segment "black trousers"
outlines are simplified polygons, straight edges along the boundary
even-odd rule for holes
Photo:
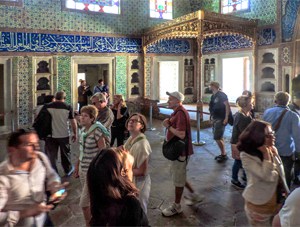
[[[110,145],[113,146],[114,144],[115,139],[117,139],[117,146],[120,146],[124,144],[124,142],[125,134],[124,136],[125,128],[111,127],[111,141]]]
[[[58,172],[58,170],[56,164],[57,159],[58,155],[58,148],[60,148],[62,166],[66,175],[67,174],[72,170],[71,155],[70,148],[69,137],[61,138],[52,138],[50,137],[45,139],[45,150],[53,168]]]
[[[286,179],[286,181],[289,188],[291,186],[292,176],[293,176],[292,171],[294,164],[294,160],[293,155],[289,156],[280,156],[283,163]]]

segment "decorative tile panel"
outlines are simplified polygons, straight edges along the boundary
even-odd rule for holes
[[[277,20],[277,2],[281,2],[280,1],[272,0],[251,0],[250,3],[250,10],[245,12],[239,12],[232,15],[253,19],[259,19],[259,22],[258,22],[260,26],[276,24]],[[219,0],[190,0],[193,11],[200,10],[204,10],[216,12],[220,12],[219,7]],[[291,0],[289,1],[293,1],[295,0]]]
[[[183,53],[185,54],[190,52],[190,43],[186,40],[164,40],[154,45],[150,45],[147,49],[147,53],[173,53],[171,54],[177,53],[175,54],[181,53],[179,54]]]
[[[204,54],[221,51],[238,49],[247,48],[251,48],[253,44],[250,40],[245,38],[242,36],[221,36],[223,37],[218,37],[208,38],[203,41],[203,45],[202,52]]]
[[[282,39],[284,42],[291,41],[292,39],[294,29],[297,17],[298,14],[297,14],[300,4],[300,0],[285,0],[281,2],[282,6],[282,16],[281,20],[282,26]]]
[[[144,78],[145,82],[145,97],[151,97],[151,71],[152,61],[152,57],[146,56],[145,60],[146,64],[146,70],[145,68],[146,72],[146,78]]]
[[[274,96],[272,95],[263,95],[261,94],[256,96],[256,100],[255,107],[258,112],[264,112],[266,109],[271,107],[274,106]]]
[[[123,0],[121,3],[121,15],[113,15],[101,13],[87,13],[78,11],[65,11],[62,7],[62,2],[65,0],[24,0],[24,7],[10,7],[2,5],[0,7],[0,15],[3,17],[0,21],[1,27],[14,28],[31,29],[38,30],[43,29],[51,31],[55,30],[75,32],[94,32],[110,34],[137,35],[141,35],[144,29],[166,21],[167,20],[155,19],[149,19],[149,0]],[[178,11],[174,9],[174,18],[178,17],[191,12],[190,1],[173,0],[175,7],[178,7]]]
[[[71,57],[69,56],[58,56],[57,59],[57,80],[58,86],[57,91],[64,91],[66,94],[66,102],[69,104],[71,104],[71,79],[72,81],[71,74]]]
[[[286,46],[287,47],[283,47],[282,50],[282,61],[286,64],[292,63],[291,62],[291,51],[290,47]]]
[[[191,8],[194,10],[192,11],[203,10],[214,12],[219,12],[219,0],[190,0]]]
[[[122,94],[126,99],[127,95],[127,57],[125,56],[117,56],[116,59],[116,94]]]
[[[271,28],[265,28],[267,29],[263,29],[257,32],[258,40],[257,42],[259,46],[263,45],[271,45],[275,42],[276,36],[275,30]]]
[[[173,18],[175,18],[188,14],[192,12],[192,9],[194,12],[194,8],[191,7],[191,5],[190,1],[175,1],[173,0]]]
[[[45,34],[39,33],[4,32],[0,32],[0,52],[40,52],[63,53],[141,53],[142,40],[137,38],[106,37],[71,35]],[[183,40],[166,40],[150,46],[147,52],[150,53],[169,53],[184,54],[189,53],[191,48],[189,41]]]
[[[74,53],[78,52],[91,53],[141,53],[141,39],[128,38],[112,37],[81,36],[79,35],[66,35],[50,34],[10,32],[0,32],[0,51],[11,52],[15,51],[20,52],[43,52]]]
[[[18,57],[17,65],[18,71],[18,101],[17,99],[19,109],[18,116],[18,125],[21,126],[25,126],[29,124],[31,124],[32,119],[31,115],[33,107],[32,102],[33,98],[32,75],[33,75],[32,68],[32,61],[31,57]]]

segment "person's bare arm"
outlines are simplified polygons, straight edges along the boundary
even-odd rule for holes
[[[72,138],[72,142],[76,142],[77,140],[77,127],[76,120],[74,119],[70,119],[70,121],[72,128],[73,133]]]
[[[225,102],[224,100],[225,110],[226,108],[225,118],[223,122],[224,126],[225,125],[228,123],[228,119],[230,111],[230,106],[228,100],[226,100]]]

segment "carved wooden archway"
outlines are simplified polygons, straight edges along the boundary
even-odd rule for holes
[[[169,22],[163,23],[147,30],[145,32],[142,39],[143,43],[143,50],[144,58],[145,60],[147,47],[162,40],[175,39],[185,39],[192,38],[197,39],[196,78],[197,96],[197,100],[201,100],[201,59],[202,55],[201,50],[203,40],[208,37],[231,35],[240,35],[250,40],[253,44],[253,51],[256,52],[256,36],[257,20],[242,18],[230,15],[214,13],[215,12],[208,12],[200,10],[175,19]],[[146,66],[144,60],[144,79],[146,75],[145,71]],[[145,93],[145,85],[144,83],[144,95]]]

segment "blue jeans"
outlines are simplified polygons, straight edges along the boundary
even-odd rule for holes
[[[232,167],[232,179],[235,181],[239,181],[239,180],[238,176],[239,170],[243,168],[241,160],[239,160],[235,159],[234,162],[233,166]],[[244,177],[246,177],[245,172],[243,169],[243,173]]]

